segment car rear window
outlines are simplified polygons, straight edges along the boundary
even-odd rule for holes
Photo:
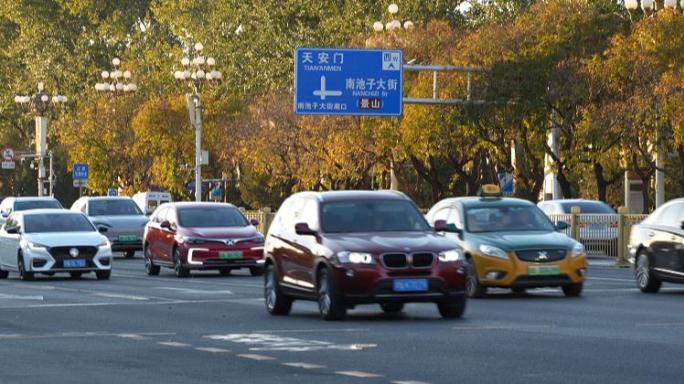
[[[354,233],[400,231],[426,231],[431,229],[423,216],[414,205],[407,201],[395,200],[373,200],[371,201],[335,202],[323,204],[321,210],[321,222],[323,231],[327,233]]]
[[[34,209],[51,209],[49,208],[61,209],[63,208],[59,202],[55,200],[29,200],[25,201],[16,201],[14,204],[14,211],[22,211]]]
[[[212,206],[210,207],[188,207],[178,209],[178,219],[180,226],[191,228],[229,227],[243,227],[251,225],[244,216],[238,209],[230,207],[220,207]]]
[[[24,233],[66,232],[91,232],[96,230],[90,221],[82,214],[61,213],[47,214],[42,214],[26,215],[24,218]]]
[[[91,200],[89,203],[89,216],[110,216],[133,215],[141,215],[143,214],[134,201],[125,199],[110,199],[106,200]]]
[[[596,201],[585,201],[583,202],[561,202],[560,204],[562,208],[565,213],[571,213],[571,208],[576,206],[580,208],[580,213],[595,214],[615,214],[615,211],[611,207],[606,204],[602,202]]]

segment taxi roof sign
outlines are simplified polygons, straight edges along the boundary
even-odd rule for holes
[[[482,186],[480,196],[484,198],[499,198],[502,196],[500,187],[498,185],[494,184],[487,184]]]

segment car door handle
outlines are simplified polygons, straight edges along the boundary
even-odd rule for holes
[[[654,237],[655,235],[655,233],[653,232],[649,232],[646,234],[650,237]]]

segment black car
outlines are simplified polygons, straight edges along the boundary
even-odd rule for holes
[[[669,202],[660,207],[641,223],[632,227],[630,236],[629,251],[634,263],[634,271],[637,285],[642,292],[651,293],[658,292],[663,282],[667,282],[684,284],[684,199],[677,199]]]

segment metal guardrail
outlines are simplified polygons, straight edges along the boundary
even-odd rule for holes
[[[581,242],[585,247],[590,255],[601,255],[618,259],[618,261],[623,262],[627,260],[627,247],[632,226],[644,220],[648,215],[640,214],[627,214],[622,211],[617,214],[583,214],[576,211],[571,214],[558,214],[549,216],[552,221],[557,224],[560,220],[568,223],[570,227],[563,231],[566,234]]]
[[[241,208],[241,210],[247,219],[256,219],[260,222],[257,228],[262,234],[266,235],[269,228],[275,216],[275,212],[271,212],[270,208],[266,208],[256,211],[247,211]]]

